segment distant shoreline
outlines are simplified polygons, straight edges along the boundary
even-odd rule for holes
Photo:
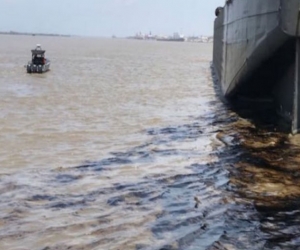
[[[0,35],[18,35],[35,36],[43,36],[60,37],[73,37],[73,35],[69,35],[55,34],[39,33],[22,32],[16,32],[12,31],[6,32],[0,31]]]

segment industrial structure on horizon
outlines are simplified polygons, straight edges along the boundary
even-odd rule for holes
[[[176,32],[172,33],[174,34],[170,36],[158,35],[153,35],[151,32],[147,33],[138,32],[133,36],[126,37],[129,39],[144,40],[169,41],[186,42],[191,42],[208,43],[212,43],[213,41],[213,37],[211,36],[202,36],[204,35],[198,36],[185,36]]]

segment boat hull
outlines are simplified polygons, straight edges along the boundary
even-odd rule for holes
[[[298,109],[296,100],[299,94],[295,92],[297,87],[295,82],[297,73],[299,68],[296,59],[298,53],[297,46],[299,39],[299,14],[300,0],[253,0],[249,1],[241,0],[229,0],[224,7],[219,9],[217,18],[214,23],[214,38],[213,61],[214,69],[223,95],[229,100],[236,99],[241,96],[259,100],[263,99],[270,100],[280,115],[290,124],[295,123],[296,115]],[[293,131],[299,130],[300,121],[297,130],[294,125]]]
[[[48,61],[48,63],[41,65],[43,64],[38,64],[28,63],[27,66],[27,73],[44,73],[50,70],[50,64]]]

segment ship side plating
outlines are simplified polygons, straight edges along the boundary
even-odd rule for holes
[[[278,112],[290,126],[292,132],[297,133],[300,128],[299,96],[300,88],[300,81],[298,75],[300,71],[299,12],[300,0],[253,0],[249,1],[243,0],[228,0],[223,8],[218,8],[216,12],[217,16],[214,25],[214,39],[213,62],[216,74],[218,78],[223,94],[227,99],[232,100],[241,97],[247,97],[254,100],[265,99],[271,100]]]

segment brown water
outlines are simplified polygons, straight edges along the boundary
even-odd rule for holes
[[[300,245],[300,193],[298,147],[298,137],[291,137],[274,131],[268,127],[255,127],[254,123],[240,117],[226,108],[216,97],[210,67],[212,44],[148,42],[114,39],[0,36],[0,172],[0,249],[113,249],[184,249],[297,249]],[[51,61],[51,71],[41,75],[26,75],[24,66],[30,57],[30,51],[37,43],[41,43]]]

